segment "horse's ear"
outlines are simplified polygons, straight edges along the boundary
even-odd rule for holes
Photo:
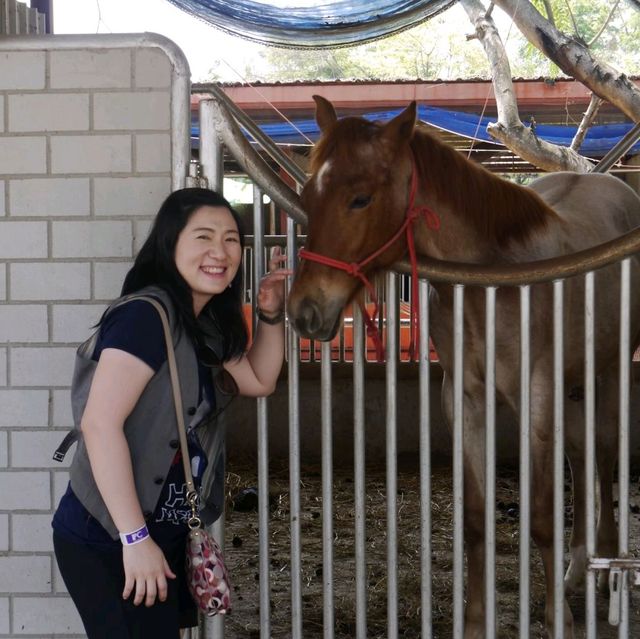
[[[316,104],[316,112],[315,117],[321,131],[325,131],[328,127],[337,121],[337,116],[333,105],[326,99],[318,95],[312,95],[313,98]]]
[[[384,127],[382,133],[382,137],[394,146],[398,146],[405,142],[409,142],[413,135],[417,116],[417,109],[416,102],[412,101],[410,105],[398,115],[387,123]]]

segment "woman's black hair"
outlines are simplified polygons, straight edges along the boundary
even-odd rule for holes
[[[147,286],[155,285],[164,289],[172,298],[183,326],[198,346],[202,347],[208,332],[206,326],[212,322],[222,336],[222,353],[217,354],[224,362],[244,354],[248,340],[248,333],[242,306],[243,298],[243,276],[241,264],[230,286],[210,300],[201,311],[199,318],[195,318],[191,289],[178,270],[175,263],[175,251],[178,238],[193,213],[203,206],[223,207],[229,210],[237,225],[242,249],[246,245],[240,217],[223,196],[212,190],[201,188],[185,188],[171,193],[160,207],[149,235],[138,254],[132,267],[126,275],[122,289],[122,295],[131,294]]]

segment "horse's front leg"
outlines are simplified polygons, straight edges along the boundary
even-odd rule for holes
[[[485,539],[484,514],[485,488],[484,452],[485,448],[484,425],[484,386],[478,386],[478,393],[474,393],[470,384],[466,384],[463,409],[464,415],[464,532],[467,561],[467,600],[465,612],[465,626],[464,639],[482,639],[485,635],[485,582],[484,578],[485,568],[484,543]],[[452,385],[446,374],[443,384],[443,412],[450,427],[453,423],[453,402]]]
[[[550,377],[547,371],[540,371],[532,376],[532,394],[535,393],[536,398],[531,407],[531,466],[532,480],[531,503],[532,512],[531,523],[531,534],[540,552],[544,569],[546,589],[545,606],[545,625],[550,639],[554,638],[554,588],[553,507],[554,503],[553,484],[554,471],[553,466],[553,395],[550,391],[548,381]],[[569,639],[573,638],[573,618],[565,598],[564,607],[564,638]]]

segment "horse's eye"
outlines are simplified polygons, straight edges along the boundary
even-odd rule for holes
[[[360,209],[364,208],[370,204],[371,200],[371,196],[359,195],[350,202],[349,208],[354,209]]]

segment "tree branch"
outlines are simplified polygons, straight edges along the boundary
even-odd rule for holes
[[[547,18],[550,22],[552,24],[555,26],[555,20],[550,0],[543,0],[543,2],[547,16]]]
[[[566,73],[582,83],[598,96],[610,102],[636,123],[640,120],[640,89],[625,75],[609,65],[594,58],[586,46],[558,30],[536,10],[529,0],[494,0],[497,5],[511,17],[528,41],[536,47]]]
[[[592,38],[590,42],[587,43],[587,47],[591,47],[597,40],[602,34],[608,25],[612,18],[615,12],[618,7],[620,0],[616,0],[615,3],[597,34]]]
[[[576,37],[579,41],[584,42],[580,34],[575,18],[568,0],[564,0],[572,23]]]
[[[596,116],[600,106],[603,102],[603,100],[594,94],[591,95],[590,103],[579,126],[570,146],[571,149],[578,152],[583,142],[588,130]]]
[[[571,170],[581,172],[589,172],[593,165],[585,158],[570,149],[545,142],[537,137],[533,131],[521,122],[518,111],[508,58],[495,24],[487,15],[481,0],[459,0],[475,29],[475,34],[483,46],[491,67],[492,79],[498,114],[498,122],[487,127],[487,132],[493,137],[526,161],[546,171]]]

